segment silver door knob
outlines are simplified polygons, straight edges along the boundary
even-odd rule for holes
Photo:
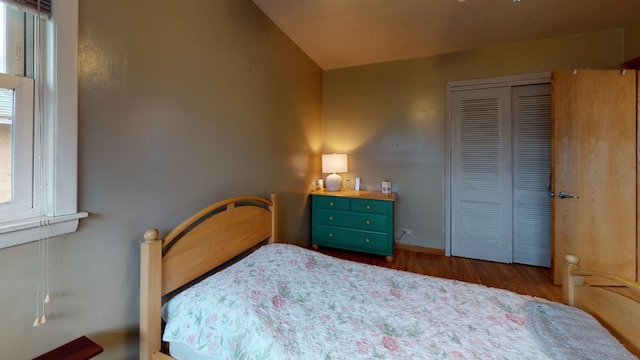
[[[562,190],[559,194],[559,198],[564,199],[579,199],[579,196],[570,195],[563,191]]]

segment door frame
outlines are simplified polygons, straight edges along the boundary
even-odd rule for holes
[[[446,109],[445,132],[445,227],[444,231],[445,237],[445,256],[451,256],[451,187],[451,139],[452,133],[451,124],[452,120],[451,109],[451,96],[453,92],[458,91],[477,89],[483,89],[499,87],[507,87],[533,85],[551,83],[551,72],[544,72],[528,74],[467,80],[451,81],[446,82]]]

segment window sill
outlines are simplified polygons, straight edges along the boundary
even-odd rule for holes
[[[42,230],[40,226],[40,218],[36,217],[31,217],[4,223],[0,223],[0,249],[31,242],[39,240],[42,235]],[[48,228],[49,238],[65,234],[71,233],[76,231],[79,223],[79,219],[87,217],[89,213],[83,212],[49,218],[49,226]]]

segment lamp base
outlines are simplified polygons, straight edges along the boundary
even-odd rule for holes
[[[335,173],[332,174],[328,176],[327,176],[325,184],[328,191],[338,191],[341,189],[342,181],[341,176]]]

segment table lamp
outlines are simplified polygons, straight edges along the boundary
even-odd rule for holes
[[[325,185],[328,191],[338,191],[341,189],[342,181],[341,176],[336,173],[343,173],[348,171],[348,167],[347,154],[322,154],[322,173],[332,173],[326,177]]]

